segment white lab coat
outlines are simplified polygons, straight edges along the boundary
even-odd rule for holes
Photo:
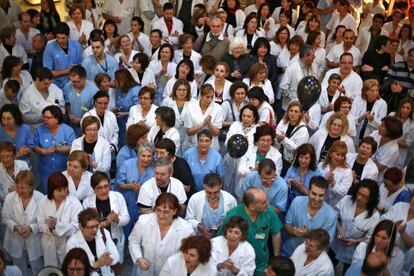
[[[35,83],[33,83],[23,92],[19,102],[19,108],[23,115],[24,122],[34,128],[38,125],[43,122],[43,117],[42,112],[44,108],[51,105],[55,105],[61,108],[62,112],[65,113],[64,109],[65,103],[62,90],[53,83],[50,86],[48,90],[49,94],[47,98],[45,99],[36,88]]]
[[[169,257],[161,271],[159,276],[178,276],[187,275],[186,261],[182,252],[179,252]],[[218,276],[216,267],[211,260],[205,264],[200,263],[197,267],[191,274],[191,276]]]
[[[370,157],[364,166],[361,177],[361,179],[369,179],[376,180],[378,177],[378,172],[379,174],[378,168],[374,161],[373,161]],[[351,169],[353,169],[352,168],[357,157],[358,153],[348,153],[346,157],[347,161]]]
[[[250,89],[254,87],[261,87],[263,90],[268,99],[268,103],[273,104],[274,102],[274,91],[271,83],[270,80],[267,79],[263,82],[258,85],[252,83],[252,81],[248,78],[244,78],[243,81],[249,88]],[[228,95],[228,99],[230,99],[230,95]],[[223,101],[224,99],[224,94],[223,96]]]
[[[308,142],[308,143],[312,144],[315,150],[317,159],[319,160],[319,159],[323,145],[328,135],[328,132],[324,129],[321,128],[315,133],[311,136]],[[339,140],[345,142],[347,146],[348,152],[355,152],[355,149],[353,140],[347,135],[343,135]]]
[[[183,219],[179,217],[175,218],[165,236],[161,240],[159,225],[157,220],[157,216],[154,212],[149,214],[145,214],[140,216],[129,237],[129,250],[133,263],[137,263],[138,258],[142,257],[151,263],[148,271],[143,271],[138,267],[138,275],[147,276],[158,275],[168,258],[170,256],[178,252],[181,245],[182,240],[187,237],[193,235],[193,231],[191,225]]]
[[[142,184],[140,191],[138,195],[137,203],[147,206],[155,207],[155,202],[157,198],[161,193],[161,192],[156,183],[155,176]],[[188,200],[185,192],[184,187],[181,181],[173,177],[170,177],[170,182],[168,187],[166,191],[173,194],[177,197],[180,204],[183,204]]]
[[[295,276],[335,276],[334,268],[330,259],[326,251],[322,250],[319,256],[314,260],[306,265],[305,264],[307,257],[308,257],[305,250],[305,244],[303,243],[297,247],[290,258],[293,262],[295,267]]]
[[[350,74],[348,75],[343,79],[342,80],[341,85],[344,87],[346,96],[351,95],[351,98],[355,99],[356,97],[361,95],[362,88],[363,86],[363,82],[361,78],[356,72],[352,70]],[[328,87],[328,81],[330,76],[334,73],[341,75],[340,72],[340,68],[335,68],[326,72],[325,76],[322,81],[321,86],[324,87]]]
[[[250,130],[247,134],[244,134],[243,127],[243,123],[238,121],[236,121],[231,124],[229,129],[227,133],[226,139],[224,144],[227,146],[228,141],[232,136],[236,134],[240,134],[246,137],[248,141],[249,145],[249,148],[254,146],[254,135],[256,132],[257,125],[253,125]]]
[[[142,52],[148,56],[152,55],[151,54],[151,44],[148,35],[142,32],[141,32],[137,40],[139,41],[139,42],[142,46],[144,50],[144,52]],[[132,32],[130,32],[126,35],[130,38],[132,44],[133,49],[138,50],[137,48],[134,48],[134,44],[138,42],[134,41],[136,40]]]
[[[38,204],[39,208],[37,217],[39,229],[42,234],[41,242],[44,255],[44,262],[45,266],[61,266],[61,265],[66,254],[66,244],[68,239],[78,231],[78,214],[83,209],[78,199],[70,195],[68,195],[66,199],[60,205],[59,209],[56,209],[55,201],[45,198]],[[51,216],[56,218],[57,222],[54,230],[51,231],[46,223],[46,219]]]
[[[256,168],[256,157],[257,151],[258,149],[256,145],[255,145],[247,151],[247,153],[241,157],[238,170],[239,175],[244,177],[244,176],[250,172],[251,172],[250,168]],[[266,159],[270,159],[275,163],[276,167],[276,175],[280,175],[283,166],[282,157],[282,156],[278,150],[277,150],[272,146],[266,155]]]
[[[407,148],[399,147],[399,155],[395,164],[398,168],[403,169],[412,158],[411,156],[407,156],[408,152],[412,152],[414,141],[414,121],[412,118],[408,118],[403,124],[403,136],[399,139],[404,139],[407,145]],[[395,116],[395,112],[391,112],[388,116]]]
[[[247,49],[248,44],[247,35],[246,31],[243,28],[235,33],[235,37],[238,37],[242,39],[243,43],[245,49]],[[264,37],[265,35],[265,34],[258,30],[256,30],[251,41],[252,48],[256,40],[260,37]]]
[[[72,178],[68,173],[66,169],[65,171],[61,173],[67,178],[68,182],[68,188],[69,194],[75,197],[81,202],[87,197],[93,194],[94,192],[90,184],[90,180],[92,175],[92,173],[88,171],[84,171],[81,177],[80,182],[77,188],[76,187]]]
[[[128,211],[125,200],[122,194],[114,191],[109,191],[109,198],[111,210],[118,215],[119,221],[118,223],[111,223],[111,234],[112,238],[118,240],[116,247],[119,254],[119,259],[121,263],[123,259],[123,251],[125,243],[125,238],[123,230],[123,226],[127,225],[130,221],[130,217]],[[83,200],[83,206],[86,210],[86,208],[96,208],[96,195],[95,193]]]
[[[197,225],[202,223],[204,206],[206,202],[206,195],[204,189],[192,195],[188,202],[185,219],[192,225],[194,232],[197,232]],[[223,196],[224,206],[223,210],[225,215],[228,211],[237,206],[236,199],[229,193],[221,189],[221,195]]]
[[[200,75],[202,72],[202,70],[199,62],[201,58],[201,55],[197,52],[193,50],[192,50],[191,54],[190,59],[193,63],[194,67],[194,74],[196,75]],[[174,61],[177,65],[182,59],[183,61],[183,50],[181,49],[177,50],[176,50],[174,54]]]
[[[215,127],[221,129],[223,120],[222,115],[222,109],[220,105],[214,102],[212,102],[203,115],[200,105],[198,100],[194,102],[190,102],[189,108],[192,112],[188,116],[184,118],[184,126],[187,128],[192,128],[197,125],[203,122],[206,117],[210,115],[211,117],[211,121]],[[189,148],[197,144],[196,135],[196,134],[188,136],[187,144]],[[212,146],[218,150],[220,148],[217,136],[214,136],[212,142]],[[208,129],[208,126],[204,127]]]
[[[273,108],[268,102],[264,101],[260,106],[258,109],[259,117],[259,122],[276,125],[276,116],[274,112]]]
[[[254,273],[256,267],[255,262],[255,252],[252,246],[246,241],[241,241],[237,247],[229,257],[229,251],[227,241],[224,236],[219,236],[211,239],[212,245],[211,257],[214,264],[216,265],[225,261],[228,259],[231,259],[236,267],[240,270],[236,275],[239,276],[252,276]],[[222,269],[224,270],[218,271],[218,275],[223,276],[230,276],[235,275],[226,269]]]
[[[1,208],[3,201],[4,203],[5,198],[9,193],[9,188],[13,187],[15,185],[15,181],[14,179],[20,171],[26,170],[30,170],[29,166],[28,165],[25,161],[19,160],[15,160],[14,163],[14,178],[13,178],[8,174],[6,169],[2,163],[0,161],[0,208]]]
[[[173,141],[176,147],[176,154],[180,152],[180,135],[178,131],[175,127],[171,127],[165,132],[162,138],[167,138]],[[161,129],[158,125],[154,125],[149,131],[147,137],[148,141],[153,145],[155,146],[155,138],[160,130]]]
[[[394,139],[378,147],[376,152],[375,153],[372,157],[372,158],[376,163],[380,163],[388,168],[390,168],[394,166],[399,154],[399,147],[397,141],[399,139]],[[380,135],[378,129],[370,134],[370,136],[374,138],[378,145],[380,145],[381,138],[382,136]],[[385,171],[381,171],[383,172],[380,172],[377,180],[378,182],[382,182],[383,178],[383,175]]]
[[[70,30],[70,38],[74,40],[78,41],[81,35],[85,34],[87,42],[89,40],[90,34],[91,32],[94,28],[93,24],[89,21],[85,20],[82,20],[82,22],[80,30],[78,30],[74,22],[71,20],[72,21],[68,21],[67,24],[69,26]]]
[[[103,138],[99,136],[98,137],[97,142],[95,146],[94,151],[92,155],[92,161],[97,162],[98,166],[92,170],[95,171],[93,172],[98,171],[109,172],[111,164],[111,150],[109,142],[107,141]],[[83,142],[84,136],[81,136],[73,141],[71,149],[71,152],[75,150],[79,150],[83,151]]]
[[[24,210],[20,196],[15,191],[6,196],[1,214],[2,214],[2,223],[5,224],[6,228],[3,244],[4,249],[14,258],[21,258],[24,250],[27,250],[29,261],[35,261],[43,255],[41,244],[41,233],[40,233],[37,219],[37,215],[40,201],[46,196],[35,190],[29,203]],[[15,232],[13,227],[17,225],[26,226],[30,226],[32,232],[28,238],[26,239],[20,236],[16,230]]]
[[[374,118],[371,122],[369,120],[365,130],[364,137],[369,136],[374,130],[378,130],[382,122],[382,120],[387,114],[387,104],[381,97],[375,101],[370,114],[374,114]],[[364,113],[367,111],[367,101],[361,97],[357,97],[354,101],[352,105],[351,113],[355,116],[356,120]],[[360,132],[363,125],[364,120],[357,122],[357,139],[359,138]]]
[[[137,103],[137,105],[132,106],[129,111],[128,119],[126,125],[127,130],[129,126],[133,124],[139,123],[140,121],[144,121],[145,125],[149,128],[155,126],[155,111],[159,107],[153,104],[152,104],[150,109],[146,116],[143,116],[142,111],[141,105]]]
[[[152,30],[157,29],[159,29],[162,33],[162,40],[163,40],[172,44],[173,45],[178,45],[178,39],[179,35],[183,34],[183,22],[179,19],[173,16],[172,21],[172,29],[170,34],[168,31],[168,29],[164,18],[161,18],[157,20],[152,23]],[[175,36],[171,36],[171,34],[173,34],[177,32],[179,34]]]
[[[355,42],[355,46],[359,49],[361,53],[361,57],[364,56],[365,53],[368,49],[370,43],[371,37],[371,33],[370,29],[373,27],[369,26],[368,26],[361,29],[360,28],[359,34]],[[381,28],[380,36],[381,35],[388,36],[388,32],[383,28]]]
[[[163,67],[162,66],[161,61],[158,60],[158,54],[159,48],[155,54],[154,52],[155,58],[150,63],[148,67],[155,75],[159,74]],[[175,77],[174,76],[176,72],[176,68],[177,64],[173,62],[169,62],[167,66],[167,74],[169,78]]]
[[[326,200],[333,208],[337,202],[347,194],[350,187],[351,187],[353,179],[353,175],[352,171],[350,167],[345,168],[341,167],[336,167],[333,171],[335,184],[333,187],[329,185],[328,195]],[[318,167],[320,171],[322,176],[326,176],[330,171],[330,164],[326,165],[326,167],[323,167],[322,163],[319,163]]]
[[[231,87],[233,83],[226,79],[225,79],[223,91],[222,97],[223,101],[228,100],[226,99],[231,100],[230,91],[230,87]],[[215,76],[213,75],[204,83],[209,84],[211,84],[215,92],[216,89],[215,86]]]
[[[100,123],[99,133],[98,134],[111,144],[118,148],[118,137],[119,129],[116,117],[114,113],[112,111],[106,110],[104,115],[104,119],[103,126],[101,120],[97,114],[96,109],[95,107],[84,114],[80,123],[81,126],[82,122],[85,117],[90,116],[92,116],[97,117]]]
[[[156,87],[156,81],[154,72],[150,69],[147,68],[144,72],[144,73],[141,80],[139,79],[138,74],[133,68],[130,68],[129,70],[134,79],[137,83],[141,85],[141,87],[148,85],[155,85]]]
[[[23,64],[27,63],[28,61],[27,53],[26,52],[23,46],[18,43],[17,43],[13,46],[12,51],[12,56],[15,56],[20,58]],[[10,54],[5,48],[3,44],[0,44],[0,73],[2,70],[3,62],[6,57],[9,56],[10,56]],[[3,10],[1,10],[0,13],[3,12]],[[0,19],[1,21],[3,18]]]
[[[326,86],[322,86],[321,91],[322,91],[320,96],[318,100],[319,105],[320,105],[323,112],[326,112],[326,110],[329,104],[331,104],[333,105],[339,96],[343,96],[352,97],[348,90],[346,92],[344,96],[339,90],[336,90],[334,95],[331,101],[329,102],[327,87],[328,89],[328,85],[324,85]]]
[[[106,239],[106,243],[104,242],[102,234],[99,229],[97,233],[95,239],[96,249],[96,253],[98,258],[106,252],[110,252],[110,256],[113,260],[111,265],[115,265],[119,260],[119,254],[115,245],[111,238],[110,234],[105,228],[104,231]],[[66,252],[70,251],[73,248],[81,248],[87,253],[89,261],[91,264],[95,262],[95,258],[88,245],[80,229],[79,231],[68,240],[66,247]],[[115,275],[111,271],[111,269],[109,265],[103,266],[101,268],[102,275],[106,276],[110,276]],[[94,272],[90,275],[95,276],[99,276],[98,272]]]
[[[296,148],[304,143],[307,143],[309,136],[308,130],[304,122],[302,121],[295,127],[292,132],[296,132],[290,137],[286,136],[284,140],[280,142],[276,141],[275,148],[280,148],[280,146],[283,146],[283,157],[286,161],[290,162],[294,161]],[[289,124],[289,122],[285,123],[283,118],[279,123],[276,128],[276,133],[281,133],[286,134]]]
[[[343,41],[342,43],[336,45],[332,47],[326,56],[327,61],[332,62],[339,63],[341,55],[345,52],[344,45]],[[356,47],[352,45],[351,49],[347,52],[351,53],[353,57],[353,66],[360,66],[362,61],[362,56],[360,50]]]

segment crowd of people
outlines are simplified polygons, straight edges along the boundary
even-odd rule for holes
[[[414,7],[406,0],[387,1],[321,0],[292,1],[238,0],[148,0],[64,1],[68,17],[58,13],[53,0],[41,0],[40,10],[24,10],[12,0],[0,0],[0,192],[1,226],[0,275],[35,275],[46,266],[58,267],[66,275],[120,275],[128,262],[133,264],[132,275],[247,275],[325,275],[414,275],[414,33]],[[320,85],[320,95],[316,102],[307,101],[300,81],[313,76]],[[235,146],[234,135],[243,135],[249,146],[236,158],[230,149]]]

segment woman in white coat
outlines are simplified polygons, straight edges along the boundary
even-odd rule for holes
[[[219,146],[218,137],[220,130],[222,127],[222,121],[223,119],[221,106],[213,101],[214,97],[214,88],[209,84],[203,84],[200,89],[199,100],[190,104],[189,108],[192,112],[184,118],[184,126],[186,127],[188,138],[187,143],[187,147],[189,148],[197,144],[196,134],[203,129],[209,129],[213,136],[212,145],[219,151]]]
[[[229,276],[233,275],[244,276],[253,276],[256,267],[255,262],[255,252],[252,246],[246,241],[247,237],[248,224],[241,216],[234,216],[228,220],[228,221],[224,226],[223,231],[224,235],[216,237],[212,240],[212,260],[216,267],[220,276]]]
[[[214,101],[219,104],[221,104],[225,101],[231,99],[230,94],[230,89],[232,84],[233,83],[226,79],[229,73],[229,67],[227,63],[221,61],[216,64],[214,71],[214,75],[209,78],[206,82],[207,83],[211,84],[215,92],[214,95]]]
[[[111,144],[111,150],[113,151],[118,148],[118,140],[119,136],[118,135],[119,129],[116,117],[112,111],[108,110],[109,99],[109,95],[107,92],[99,91],[93,97],[95,107],[84,114],[80,123],[81,125],[84,118],[88,116],[93,116],[99,119],[100,127],[98,132],[99,136],[103,138]]]
[[[328,83],[321,86],[321,93],[318,102],[321,108],[322,113],[330,112],[330,111],[334,110],[334,103],[338,97],[343,96],[347,96],[349,98],[350,94],[347,95],[341,92],[344,91],[340,88],[341,82],[342,80],[340,75],[336,73],[334,73],[329,76]]]
[[[255,42],[257,38],[262,37],[264,37],[264,34],[260,31],[258,29],[258,24],[255,12],[254,14],[250,14],[246,16],[246,18],[244,22],[243,29],[237,31],[235,37],[241,37],[243,41],[244,47],[249,51],[252,49]]]
[[[135,81],[142,87],[144,86],[148,86],[154,89],[156,88],[156,83],[155,76],[154,72],[150,69],[148,68],[149,64],[150,61],[148,56],[144,53],[138,53],[134,55],[132,64],[132,68],[129,69],[130,72]]]
[[[55,266],[60,267],[66,254],[66,244],[68,239],[78,231],[78,214],[83,208],[79,201],[68,193],[68,182],[65,176],[59,172],[53,172],[48,178],[48,189],[47,198],[45,198],[38,204],[39,208],[37,217],[39,230],[42,234],[42,238],[41,240],[44,257],[44,266]]]
[[[94,28],[93,24],[89,21],[82,19],[86,17],[85,16],[84,9],[79,5],[75,4],[70,8],[69,12],[68,12],[72,20],[68,21],[67,24],[69,26],[70,30],[70,38],[75,40],[79,42],[84,48],[86,48],[89,38],[91,32]]]
[[[180,79],[175,82],[173,87],[171,97],[168,97],[163,100],[162,105],[173,109],[175,113],[175,128],[179,132],[180,138],[180,149],[177,155],[182,156],[187,149],[186,145],[187,135],[186,129],[184,123],[185,118],[191,114],[190,108],[190,104],[197,101],[191,97],[191,89],[190,85],[188,81],[184,79]]]
[[[260,125],[267,124],[274,128],[276,127],[276,116],[272,106],[268,103],[268,99],[263,90],[261,87],[254,87],[248,90],[248,97],[250,102],[253,106],[257,108],[259,116],[259,120],[258,120]]]
[[[91,176],[91,187],[93,188],[95,193],[84,200],[83,203],[84,208],[95,208],[100,216],[100,227],[104,228],[109,231],[118,251],[120,263],[122,263],[124,254],[125,238],[123,230],[123,226],[129,224],[130,218],[124,197],[120,192],[110,191],[110,180],[108,174],[98,171]]]
[[[357,118],[357,134],[356,139],[357,141],[365,137],[370,135],[373,131],[378,130],[381,124],[382,119],[387,115],[387,104],[384,100],[380,98],[380,86],[378,80],[374,79],[369,79],[364,81],[362,90],[361,95],[355,99],[352,105],[352,109],[351,113]]]
[[[375,227],[380,219],[379,213],[375,209],[378,204],[379,192],[378,184],[373,180],[365,179],[354,185],[350,191],[350,195],[347,195],[341,199],[335,207],[335,211],[337,212],[337,233],[335,238],[331,245],[330,255],[332,260],[334,260],[334,267],[340,260],[344,265],[344,271],[348,268],[351,263],[356,246],[361,242],[368,240],[371,236]]]
[[[352,103],[352,99],[346,96],[341,96],[337,97],[333,105],[333,110],[331,111],[326,112],[322,118],[319,128],[325,128],[326,124],[328,120],[335,112],[339,112],[343,114],[347,117],[348,120],[348,124],[349,128],[347,133],[351,138],[355,138],[356,136],[356,128],[357,118],[351,113]]]
[[[68,158],[67,166],[67,170],[62,172],[68,181],[68,190],[70,195],[76,198],[81,202],[87,197],[95,193],[90,185],[90,181],[92,173],[87,170],[89,166],[89,157],[84,151],[76,150],[71,152]]]
[[[346,160],[352,171],[353,177],[353,184],[354,184],[361,180],[366,178],[376,180],[378,177],[379,172],[377,166],[371,157],[374,155],[377,149],[377,142],[373,138],[369,136],[364,138],[361,140],[358,148],[357,153],[347,153]]]
[[[189,58],[193,63],[194,67],[194,73],[195,75],[199,75],[203,72],[202,71],[200,64],[201,55],[197,52],[192,49],[193,47],[193,36],[187,33],[184,34],[179,36],[178,41],[179,39],[179,45],[178,50],[175,50],[174,57],[174,62],[177,64],[182,60],[185,58]]]
[[[190,224],[186,221],[178,216],[180,209],[177,197],[171,193],[162,193],[157,198],[155,204],[155,212],[146,214],[140,216],[129,237],[129,250],[133,263],[138,267],[138,275],[147,276],[159,275],[160,271],[169,257],[179,251],[183,239],[189,236],[193,235],[193,230]],[[179,275],[176,269],[174,275]]]
[[[155,96],[155,90],[148,86],[143,86],[139,92],[139,102],[135,105],[130,108],[127,122],[125,127],[128,129],[130,125],[138,123],[145,124],[146,127],[150,128],[154,126],[156,122],[155,121],[155,111],[159,107],[153,104]]]
[[[248,78],[244,78],[243,81],[249,88],[250,89],[254,87],[261,87],[263,90],[268,99],[267,100],[268,104],[273,104],[274,102],[274,91],[272,85],[272,84],[268,78],[268,74],[269,76],[267,65],[263,63],[257,62],[250,67],[248,74]]]
[[[304,116],[304,111],[301,105],[298,100],[294,100],[289,103],[286,113],[283,118],[279,123],[276,128],[276,142],[275,147],[281,151],[282,151],[283,164],[283,168],[281,173],[281,177],[284,177],[295,157],[295,152],[297,147],[307,142],[309,138],[309,134],[306,125],[303,120]]]
[[[207,275],[212,276],[217,276],[217,269],[211,259],[211,250],[212,246],[209,238],[205,236],[192,236],[187,238],[183,239],[181,247],[179,252],[169,257],[162,269],[159,275],[160,276],[191,275],[192,276],[203,276]]]
[[[18,173],[15,180],[16,184],[16,191],[10,193],[6,196],[1,214],[2,214],[2,223],[6,225],[6,230],[3,242],[3,247],[12,258],[14,264],[22,269],[23,275],[29,275],[28,265],[30,264],[31,272],[35,276],[43,266],[42,258],[43,254],[41,243],[41,236],[38,225],[37,216],[40,201],[44,200],[44,195],[39,192],[34,190],[34,176],[30,171],[26,170]]]
[[[348,152],[355,152],[354,141],[347,135],[348,129],[348,121],[346,116],[341,113],[337,112],[332,115],[328,120],[325,127],[320,129],[310,137],[309,142],[315,149],[317,161],[321,163],[325,159],[330,148],[334,142],[339,140],[345,142]]]
[[[86,152],[90,157],[90,164],[89,169],[94,171],[98,171],[109,172],[111,164],[111,147],[108,141],[98,135],[100,124],[99,119],[93,116],[88,116],[83,119],[82,124],[82,130],[83,136],[74,140],[71,148],[71,152],[75,150],[80,150]]]
[[[215,173],[207,173],[204,178],[204,189],[194,194],[188,202],[188,205],[186,209],[186,219],[192,226],[195,233],[206,235],[214,236],[216,231],[221,227],[222,222],[228,211],[237,206],[236,200],[232,195],[227,192],[222,190],[223,181],[219,175]]]
[[[351,169],[346,161],[347,147],[345,143],[341,141],[335,141],[328,152],[326,157],[323,162],[319,163],[318,167],[323,175],[330,184],[328,192],[327,201],[333,208],[339,200],[348,193],[348,191],[352,184],[353,180],[353,174]]]
[[[315,276],[319,275],[328,276],[335,276],[334,268],[326,250],[328,248],[330,239],[329,234],[326,230],[320,229],[311,230],[304,235],[305,239],[305,242],[297,247],[290,258],[293,262],[295,267],[295,276]]]
[[[176,154],[180,153],[180,135],[178,131],[175,127],[176,120],[175,115],[175,111],[171,107],[161,106],[155,112],[155,118],[156,124],[149,131],[148,135],[148,139],[149,143],[155,146],[156,142],[164,138],[167,138],[173,141],[176,147]]]
[[[275,138],[275,132],[269,125],[265,124],[256,128],[256,132],[254,135],[254,139],[255,145],[248,150],[245,155],[241,156],[240,163],[238,170],[240,177],[243,177],[247,174],[252,171],[257,171],[258,163],[264,159],[271,159],[276,165],[276,174],[280,175],[283,166],[282,161],[282,155],[272,145]],[[236,192],[239,187],[236,187]],[[241,178],[239,182],[241,184]]]
[[[101,275],[110,276],[115,276],[111,271],[110,266],[119,263],[119,254],[108,230],[101,228],[99,224],[100,218],[96,209],[88,208],[79,213],[78,220],[80,230],[69,239],[66,246],[66,250],[67,254],[72,248],[81,248],[86,252],[90,264],[94,270],[90,276],[97,276]],[[101,272],[98,274],[97,270]],[[95,248],[91,248],[92,245]]]
[[[247,138],[248,142],[248,148],[252,148],[254,145],[254,135],[256,132],[257,124],[259,119],[259,115],[257,109],[253,105],[249,104],[242,107],[240,112],[239,121],[236,121],[231,124],[227,134],[224,144],[227,148],[228,141],[233,135],[240,134]],[[239,167],[239,163],[240,159],[231,157],[227,152],[224,158],[224,180],[223,178],[224,186],[224,190],[230,193],[235,196],[236,195],[235,186],[239,181],[238,179],[237,168]]]
[[[198,89],[196,80],[194,78],[194,66],[191,60],[186,59],[182,59],[177,65],[175,75],[167,81],[163,94],[163,98],[171,97],[173,87],[176,81],[180,79],[185,79],[190,83],[191,89],[191,97],[195,99],[197,98],[197,91]]]

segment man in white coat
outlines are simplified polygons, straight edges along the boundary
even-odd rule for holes
[[[95,271],[91,275],[95,276],[102,275],[112,275],[110,266],[116,264],[119,259],[119,254],[109,232],[105,229],[100,228],[99,215],[95,209],[87,208],[79,213],[78,217],[80,229],[77,233],[68,240],[66,247],[66,253],[73,248],[82,248],[87,253],[91,266]]]
[[[222,220],[230,209],[237,206],[236,199],[229,193],[222,190],[222,179],[217,173],[208,173],[204,178],[204,190],[196,193],[191,197],[188,203],[186,216],[186,220],[191,223],[195,232],[206,235],[213,234],[221,226]]]
[[[161,30],[162,34],[163,41],[167,42],[175,46],[179,45],[178,44],[178,39],[179,35],[183,34],[183,25],[182,21],[175,17],[174,16],[174,7],[172,3],[169,2],[164,4],[163,9],[164,13],[163,17],[155,21],[152,25],[152,30],[157,29]]]
[[[155,170],[154,177],[150,179],[143,183],[140,189],[137,202],[138,207],[140,208],[141,214],[146,214],[152,212],[155,202],[160,193],[168,192],[172,193],[178,198],[181,208],[179,208],[183,211],[186,209],[184,204],[187,200],[186,192],[185,192],[183,183],[177,179],[172,176],[173,170],[173,166],[168,158],[163,157],[157,159],[155,163]]]
[[[286,110],[289,102],[297,98],[297,86],[301,79],[307,76],[317,76],[317,71],[313,63],[315,57],[313,48],[309,45],[305,45],[300,51],[300,59],[294,62],[287,67],[280,84],[280,88],[282,95],[282,109]]]
[[[384,28],[383,30],[383,26],[385,22],[385,18],[383,14],[375,14],[373,18],[372,26],[368,26],[361,29],[358,37],[355,43],[355,46],[360,49],[361,54],[361,58],[365,53],[366,51],[375,49],[375,39],[381,35],[387,36],[388,38],[388,33]]]

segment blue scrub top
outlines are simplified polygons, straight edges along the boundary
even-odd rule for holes
[[[115,89],[116,97],[116,107],[121,110],[119,111],[125,112],[129,112],[130,108],[138,103],[138,95],[141,88],[141,86],[140,85],[136,85],[128,90],[126,93],[121,93],[119,89]]]
[[[336,226],[337,217],[335,212],[331,206],[324,201],[321,208],[314,217],[309,217],[308,212],[307,212],[309,200],[308,196],[297,196],[293,201],[286,215],[285,219],[285,223],[290,225],[294,227],[301,227],[307,226],[311,230],[320,228],[325,230],[329,233],[331,242],[335,236]],[[291,236],[284,232],[282,246],[282,251],[283,255],[287,256],[291,256],[296,248],[305,241],[304,237],[297,237]]]
[[[206,159],[203,165],[199,159],[197,146],[193,146],[184,153],[183,157],[189,165],[195,182],[195,188],[196,192],[203,190],[203,180],[205,175],[209,173],[216,173],[223,177],[224,175],[224,169],[223,160],[220,154],[216,149],[210,148]]]
[[[93,108],[93,97],[99,89],[95,84],[88,80],[87,80],[84,88],[79,95],[76,90],[73,86],[71,82],[67,83],[63,89],[65,102],[66,104],[70,104],[71,113],[80,119],[87,112]]]
[[[116,160],[117,172],[118,172],[124,162],[125,161],[131,158],[135,158],[137,157],[137,153],[135,149],[128,146],[128,145],[124,145],[119,151],[117,155]]]
[[[67,55],[56,41],[52,41],[46,45],[43,56],[43,65],[51,70],[64,70],[69,69],[71,65],[76,65],[82,63],[82,50],[80,45],[78,41],[72,39],[68,39],[68,51]],[[65,86],[68,81],[68,75],[64,75],[59,77],[54,78],[53,82],[61,89]]]
[[[287,198],[288,192],[288,188],[286,182],[280,176],[276,176],[276,178],[272,184],[272,185],[266,192],[269,203],[272,206],[279,209],[282,213],[286,211]],[[265,190],[261,180],[258,172],[250,172],[245,177],[242,185],[240,194],[244,194],[244,193],[248,188],[253,187],[258,188],[262,190]]]
[[[118,69],[119,65],[115,58],[111,55],[105,54],[105,60],[103,65],[99,64],[96,59],[94,55],[91,55],[87,57],[83,60],[82,65],[85,69],[87,73],[87,79],[93,81],[94,81],[95,76],[99,73],[107,73],[113,81],[115,73]]]
[[[30,127],[25,124],[20,125],[22,126],[18,126],[17,131],[14,138],[9,137],[4,129],[0,124],[0,143],[7,141],[12,143],[16,148],[16,152],[17,151],[21,150],[19,149],[25,146],[30,148],[30,149],[34,147],[35,146],[31,132]],[[19,159],[27,161],[28,160],[28,156],[24,157],[19,158]]]
[[[298,182],[302,182],[301,179],[299,172],[299,167],[295,167],[291,166],[288,170],[284,178],[287,184],[290,178],[292,178],[298,181]],[[303,179],[304,186],[308,191],[309,189],[309,184],[312,177],[316,176],[320,176],[321,174],[320,170],[318,168],[315,170],[309,170],[305,175]],[[292,200],[297,196],[303,196],[303,194],[294,188],[290,188],[290,197]]]

